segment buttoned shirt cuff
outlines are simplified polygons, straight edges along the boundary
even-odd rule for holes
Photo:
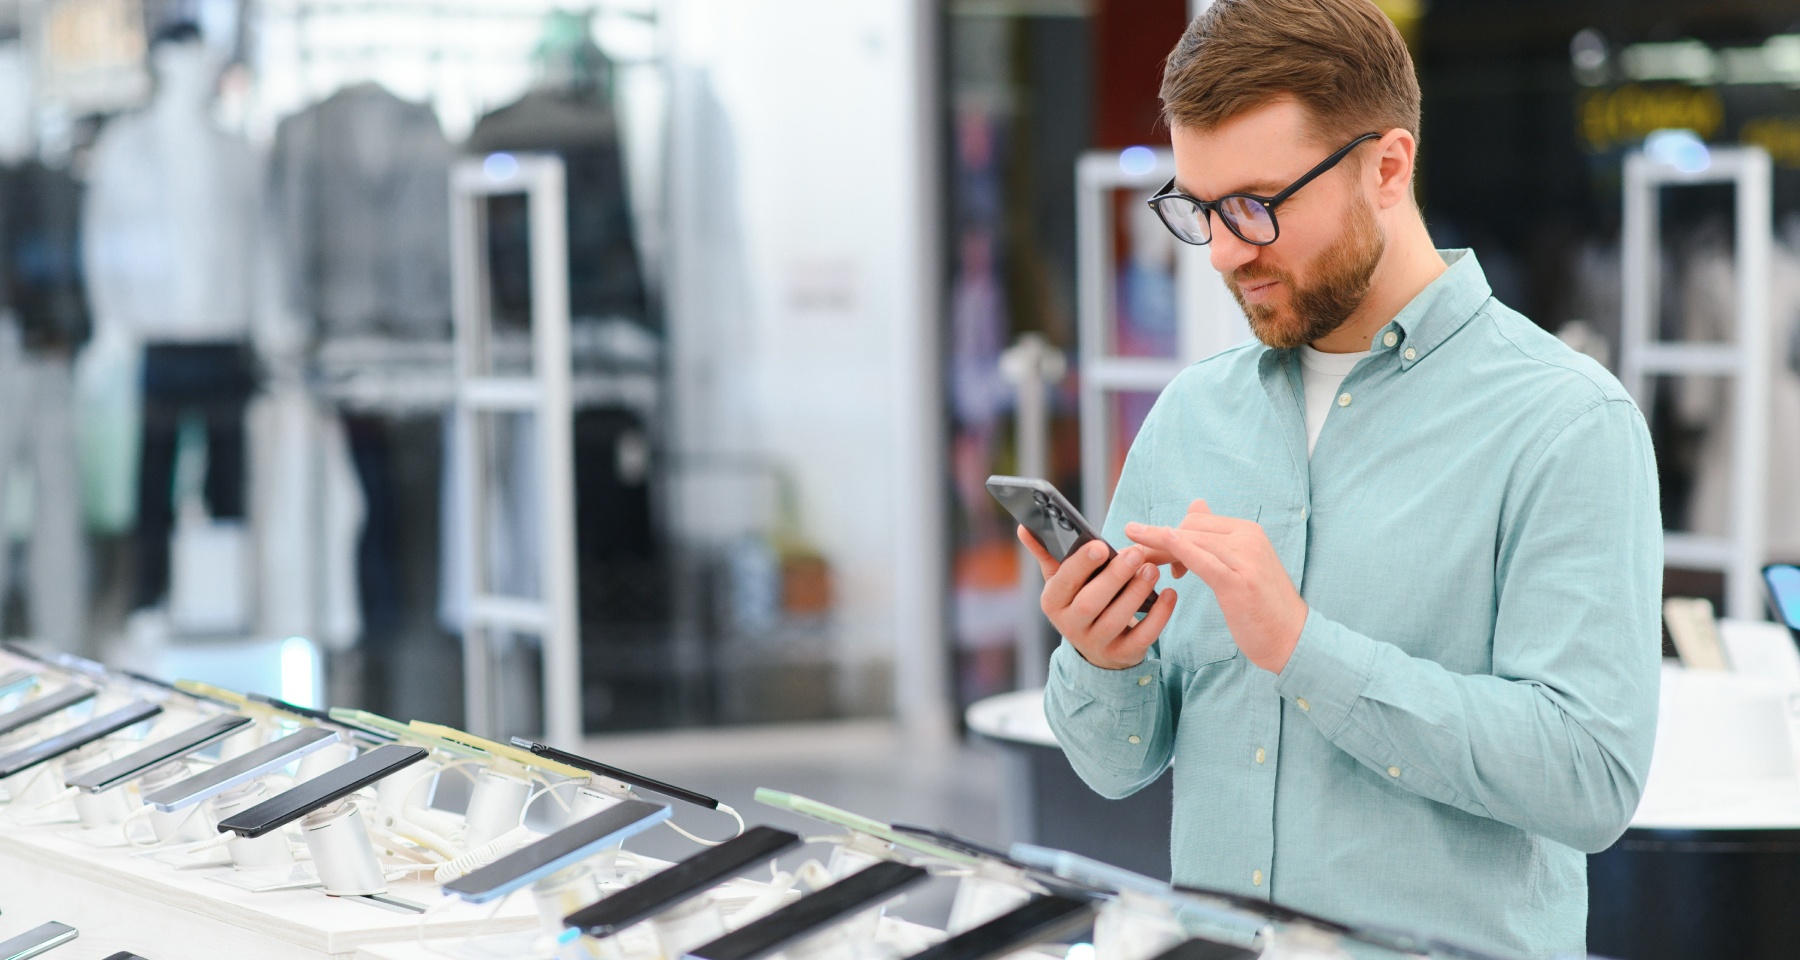
[[[1322,616],[1317,610],[1310,610],[1299,640],[1274,684],[1278,694],[1298,706],[1328,739],[1335,735],[1362,696],[1373,674],[1373,662],[1380,648],[1378,643]]]
[[[1155,699],[1158,691],[1147,689],[1161,676],[1161,663],[1156,659],[1148,658],[1134,667],[1117,670],[1106,669],[1092,665],[1065,639],[1052,654],[1052,669],[1059,674],[1071,690],[1094,701],[1116,705],[1124,703]]]

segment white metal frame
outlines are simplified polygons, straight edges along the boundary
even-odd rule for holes
[[[478,157],[457,162],[451,174],[456,454],[452,464],[462,505],[465,692],[466,728],[482,736],[503,737],[496,728],[495,679],[490,632],[513,631],[538,635],[541,643],[544,736],[550,743],[576,747],[582,737],[581,672],[575,566],[573,434],[569,332],[565,170],[560,157],[518,154],[513,165],[486,164]],[[493,595],[486,591],[484,467],[476,424],[481,414],[527,413],[533,419],[539,460],[536,518],[542,523],[539,598]],[[489,196],[524,193],[528,203],[532,340],[530,375],[497,377],[482,370],[490,332],[484,203]]]
[[[1706,170],[1685,172],[1637,152],[1625,159],[1622,236],[1622,315],[1620,369],[1622,381],[1647,416],[1654,399],[1654,377],[1663,375],[1720,376],[1734,380],[1730,533],[1724,539],[1677,532],[1665,533],[1665,561],[1672,566],[1723,571],[1726,577],[1726,614],[1736,618],[1761,618],[1760,567],[1765,560],[1765,520],[1770,376],[1768,356],[1770,260],[1772,240],[1771,168],[1769,155],[1755,146],[1712,149]],[[1659,247],[1660,220],[1658,198],[1663,187],[1721,183],[1735,186],[1735,287],[1736,343],[1726,344],[1668,342],[1660,339],[1657,323],[1661,285]]]
[[[1247,322],[1210,263],[1207,249],[1177,242],[1176,273],[1178,326],[1175,358],[1122,357],[1109,353],[1114,297],[1112,192],[1121,189],[1155,190],[1176,173],[1171,151],[1154,151],[1155,163],[1147,173],[1129,174],[1122,169],[1118,151],[1091,151],[1077,161],[1077,262],[1081,455],[1083,490],[1081,510],[1096,525],[1103,524],[1111,494],[1107,460],[1111,433],[1106,400],[1114,393],[1160,391],[1187,365],[1249,337]]]

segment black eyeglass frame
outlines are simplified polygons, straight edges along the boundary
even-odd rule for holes
[[[1274,209],[1307,184],[1332,169],[1355,148],[1363,143],[1381,138],[1382,133],[1370,132],[1357,137],[1336,151],[1275,195],[1267,197],[1246,193],[1227,194],[1214,200],[1201,200],[1176,190],[1174,176],[1147,201],[1164,225],[1177,239],[1192,245],[1204,246],[1210,243],[1212,231],[1209,227],[1207,240],[1198,242],[1188,240],[1170,223],[1161,206],[1164,201],[1179,200],[1192,204],[1198,211],[1201,219],[1209,223],[1214,212],[1218,210],[1218,219],[1236,236],[1245,243],[1258,246],[1271,245],[1280,237],[1279,221]],[[1223,212],[1222,205],[1231,199],[1246,199],[1261,205],[1267,212],[1274,235],[1266,241],[1253,240],[1244,236],[1232,219]]]

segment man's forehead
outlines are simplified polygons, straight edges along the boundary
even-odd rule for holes
[[[1248,111],[1214,128],[1202,129],[1177,125],[1170,131],[1177,165],[1176,189],[1205,200],[1230,193],[1276,194],[1311,165],[1299,162],[1310,154],[1313,139],[1303,109],[1296,104],[1278,102]]]

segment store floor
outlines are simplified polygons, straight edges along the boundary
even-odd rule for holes
[[[755,788],[766,787],[798,794],[881,820],[933,826],[989,843],[1000,841],[1000,760],[996,749],[976,743],[940,742],[910,738],[895,725],[884,721],[849,721],[814,724],[697,730],[589,738],[586,755],[632,771],[705,792],[736,808],[749,824],[766,823],[813,837],[834,833],[829,826],[754,802]],[[907,919],[941,927],[946,920],[955,884],[948,879],[935,879],[917,888],[892,912]],[[668,859],[690,856],[697,846],[667,829],[656,829],[626,844],[629,849]],[[675,816],[685,828],[703,836],[724,836],[732,826],[727,817],[678,803]],[[823,860],[830,848],[818,843],[782,859],[788,868],[810,856]]]

